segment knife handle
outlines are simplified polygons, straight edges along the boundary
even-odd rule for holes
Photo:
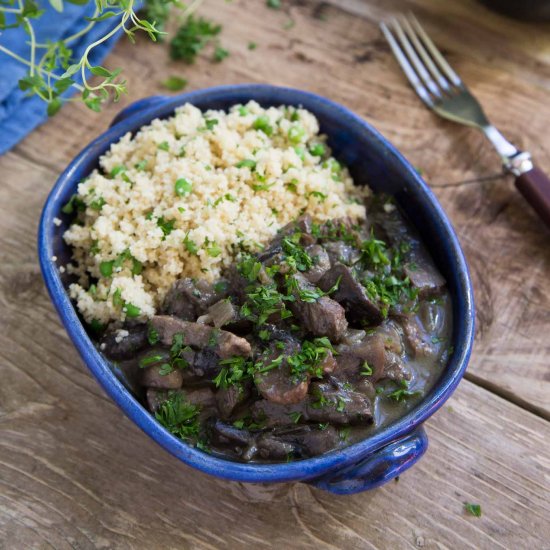
[[[516,177],[515,182],[516,187],[547,226],[550,228],[550,179],[538,166],[534,166],[530,169],[522,173]]]

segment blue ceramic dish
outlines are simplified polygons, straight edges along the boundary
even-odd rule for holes
[[[146,433],[167,450],[188,465],[215,476],[243,482],[275,482],[304,481],[334,493],[349,494],[376,487],[395,477],[414,464],[426,450],[428,442],[423,424],[450,396],[460,381],[468,362],[474,334],[474,308],[472,288],[467,266],[457,238],[448,219],[432,193],[416,171],[389,142],[368,124],[343,106],[308,92],[266,85],[246,84],[200,90],[173,97],[150,97],[132,104],[118,115],[109,129],[85,148],[70,164],[57,181],[46,202],[40,222],[38,245],[42,273],[52,300],[68,333],[86,364],[103,388],[124,412]],[[453,303],[453,353],[439,380],[423,401],[400,420],[382,429],[366,440],[315,458],[283,464],[244,464],[218,458],[191,447],[166,431],[140,404],[96,349],[87,334],[66,292],[68,281],[59,271],[51,257],[56,256],[58,266],[70,260],[70,251],[61,238],[70,220],[61,213],[61,208],[75,191],[77,184],[97,166],[99,157],[126,132],[134,132],[155,118],[168,117],[177,106],[189,101],[201,109],[223,109],[252,99],[265,106],[286,104],[301,105],[316,115],[336,158],[348,166],[357,184],[368,184],[375,190],[392,194],[418,230],[447,281]],[[64,221],[59,227],[53,223],[56,217]]]

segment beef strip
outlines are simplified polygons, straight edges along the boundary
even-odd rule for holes
[[[246,385],[232,385],[227,388],[220,388],[216,393],[216,400],[221,418],[228,419],[239,405],[246,401],[250,395],[250,388]]]
[[[338,367],[335,373],[340,380],[348,380],[356,382],[366,377],[362,374],[365,370],[365,362],[372,371],[372,375],[367,377],[370,382],[375,383],[379,380],[390,379],[397,381],[410,379],[410,373],[400,356],[403,352],[402,331],[397,323],[391,320],[387,320],[372,332],[365,336],[362,340],[351,345],[341,345],[336,348],[339,354],[336,358]]]
[[[259,435],[245,452],[242,457],[248,461],[250,460],[258,454],[264,459],[283,460],[293,455],[297,454],[298,449],[295,443],[287,441],[268,433]]]
[[[338,262],[319,279],[318,285],[323,291],[327,292],[339,282],[337,290],[331,294],[331,297],[343,306],[346,312],[347,319],[352,323],[361,325],[365,324],[374,325],[381,323],[383,319],[381,311],[377,304],[369,298],[364,288],[357,280],[354,276],[350,268]]]
[[[262,373],[257,372],[254,376],[254,382],[260,394],[266,399],[275,403],[284,404],[288,404],[297,403],[303,400],[308,390],[309,383],[308,379],[300,380],[292,380],[291,371],[287,358],[300,350],[300,346],[295,342],[286,342],[283,349],[279,349],[278,342],[272,342],[267,352],[260,357],[264,367],[268,367],[274,361],[279,361],[282,356],[282,361],[277,367]]]
[[[377,230],[392,245],[400,248],[402,254],[405,274],[409,279],[413,287],[417,289],[419,298],[424,298],[440,294],[445,286],[445,280],[435,265],[430,255],[416,233],[409,225],[397,209],[388,212],[384,211],[376,213],[374,217]]]
[[[325,249],[320,245],[315,244],[307,247],[306,250],[307,254],[313,259],[313,266],[308,271],[304,272],[304,276],[310,283],[316,284],[326,271],[332,266],[328,255]]]
[[[340,263],[349,266],[353,265],[360,259],[361,255],[360,251],[355,247],[340,241],[328,242],[323,245],[327,253],[330,262],[333,266]]]
[[[433,344],[430,337],[425,330],[417,316],[411,316],[401,320],[401,325],[403,328],[404,336],[412,355],[415,357],[420,356],[428,356],[436,354],[437,350]]]
[[[225,290],[217,290],[217,286],[203,279],[182,278],[175,282],[165,297],[163,305],[160,313],[173,315],[187,321],[193,321],[206,312],[207,308],[227,295]]]
[[[207,428],[210,435],[210,439],[212,442],[216,442],[223,445],[233,444],[242,445],[247,445],[253,442],[255,436],[246,429],[241,429],[217,419],[213,419],[208,424]]]
[[[302,458],[317,456],[334,449],[340,446],[340,437],[338,431],[331,426],[321,429],[310,426],[286,426],[271,432],[260,434],[248,446],[243,456],[247,461],[259,455],[263,459],[281,460],[291,456]]]
[[[108,358],[115,360],[120,360],[129,359],[135,356],[136,352],[140,351],[147,346],[148,342],[147,336],[148,334],[148,327],[145,323],[132,326],[125,326],[121,329],[106,332],[100,341],[100,349]],[[122,337],[121,330],[129,332]]]
[[[310,386],[310,390],[306,398],[301,402],[293,404],[283,404],[262,400],[256,401],[251,407],[251,413],[254,420],[259,423],[263,422],[268,427],[287,425],[299,414],[300,421],[307,421],[340,425],[370,423],[373,418],[371,401],[363,394],[348,388],[325,382],[313,382]]]
[[[141,384],[146,387],[160,389],[177,389],[181,387],[183,382],[182,370],[176,369],[167,374],[160,374],[161,366],[160,364],[158,365],[153,365],[142,370],[141,377]]]
[[[318,337],[327,336],[332,342],[338,342],[344,334],[348,325],[345,315],[345,311],[343,307],[331,298],[325,295],[313,302],[306,302],[300,299],[300,291],[315,291],[316,287],[307,281],[304,276],[298,273],[288,276],[294,280],[292,287],[292,294],[296,300],[290,306],[293,313],[299,320],[306,330]]]
[[[238,308],[233,304],[229,298],[225,298],[211,305],[208,309],[208,314],[210,317],[214,326],[218,328],[236,322],[239,317]]]
[[[412,286],[418,290],[418,295],[421,299],[439,295],[445,286],[445,280],[438,270],[426,251],[423,246],[419,246],[410,253],[404,266],[404,272],[409,279]]]
[[[209,347],[222,359],[226,359],[235,355],[248,356],[251,352],[251,347],[248,341],[229,332],[211,327],[206,325],[185,321],[168,316],[154,316],[151,321],[152,327],[157,330],[161,342],[165,345],[171,345],[175,334],[183,334],[183,344],[202,349]]]

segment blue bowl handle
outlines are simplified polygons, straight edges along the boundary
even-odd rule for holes
[[[425,452],[428,446],[428,441],[425,429],[421,426],[412,432],[389,444],[357,463],[344,469],[308,482],[316,487],[337,494],[352,494],[375,488],[396,477],[416,463]]]
[[[119,112],[114,118],[109,126],[111,127],[140,111],[145,110],[151,107],[156,106],[171,100],[171,97],[158,95],[143,98],[132,103]]]

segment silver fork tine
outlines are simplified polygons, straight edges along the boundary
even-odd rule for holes
[[[421,99],[428,107],[433,108],[433,102],[427,90],[417,75],[414,69],[407,59],[391,32],[385,23],[381,23],[380,27],[391,48],[393,53],[409,81]]]
[[[401,23],[405,31],[412,43],[416,51],[440,87],[446,91],[450,91],[450,86],[447,80],[439,70],[426,50],[420,41],[416,33],[408,19],[404,16],[400,16]]]
[[[450,66],[429,37],[413,14],[409,12],[409,17],[417,33],[420,37],[424,44],[431,54],[434,59],[439,65],[441,69],[455,86],[462,86],[462,82],[460,78]]]
[[[405,51],[409,60],[431,93],[437,97],[441,97],[441,93],[437,85],[433,80],[416,53],[409,40],[398,22],[395,18],[390,22],[402,47]]]

